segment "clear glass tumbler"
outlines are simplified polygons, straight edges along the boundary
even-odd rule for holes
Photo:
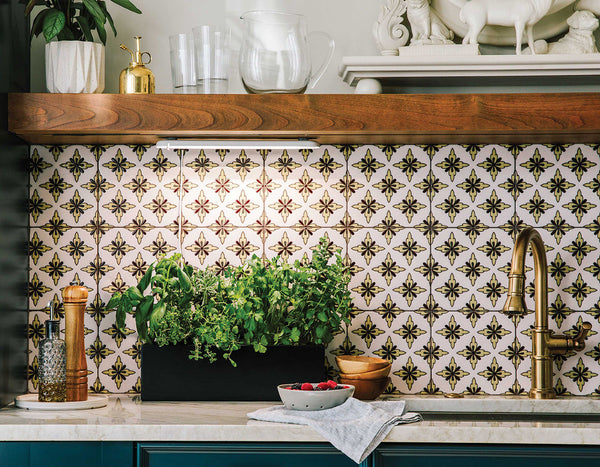
[[[214,93],[219,94],[227,93],[228,89],[229,64],[230,56],[230,29],[224,26],[210,25],[203,25],[193,29],[195,47],[196,67],[196,80],[199,93],[210,94]]]
[[[196,80],[194,40],[192,34],[178,34],[169,37],[172,83],[174,93],[189,94],[198,93]]]

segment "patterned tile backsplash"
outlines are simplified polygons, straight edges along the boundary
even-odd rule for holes
[[[555,386],[560,394],[587,395],[600,394],[600,148],[593,146],[500,145],[378,146],[325,146],[313,151],[160,151],[154,146],[32,146],[30,164],[30,201],[29,372],[30,390],[37,391],[37,347],[43,333],[47,302],[60,296],[60,290],[76,277],[90,290],[85,326],[90,388],[99,392],[137,392],[140,388],[140,345],[131,316],[124,333],[115,328],[115,314],[102,308],[114,291],[136,282],[157,255],[181,251],[187,261],[199,267],[221,268],[240,264],[253,254],[269,258],[279,255],[291,261],[307,256],[323,235],[344,252],[353,274],[350,285],[357,311],[346,333],[339,333],[326,351],[333,373],[335,353],[376,355],[393,361],[390,393],[431,393],[524,394],[529,388],[532,313],[519,320],[502,314],[515,232],[526,224],[538,228],[548,249],[550,328],[572,336],[585,320],[594,324],[584,352],[556,357]],[[528,306],[533,309],[533,274],[529,257]]]

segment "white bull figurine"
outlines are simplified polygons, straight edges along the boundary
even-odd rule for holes
[[[554,0],[471,0],[466,2],[460,11],[460,20],[468,25],[468,31],[463,40],[463,44],[477,44],[479,34],[486,25],[493,25],[514,27],[516,36],[516,54],[520,56],[523,33],[526,29],[528,45],[534,54],[534,47],[533,26],[549,12]]]

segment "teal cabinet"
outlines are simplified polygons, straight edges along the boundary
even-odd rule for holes
[[[93,467],[132,467],[134,463],[134,442],[2,442],[0,446],[0,467],[76,467],[80,466]]]
[[[372,467],[504,467],[563,467],[567,465],[574,465],[578,467],[600,467],[600,448],[587,446],[554,446],[550,445],[528,446],[494,445],[480,445],[466,444],[462,445],[420,444],[407,445],[386,443],[381,445],[373,454]]]
[[[0,442],[0,467],[197,467],[357,467],[355,463],[327,443],[156,443],[114,442]],[[600,467],[600,446],[554,446],[459,444],[461,445],[383,443],[375,451],[360,467],[562,467],[569,465],[580,467]]]
[[[140,443],[137,448],[138,456],[138,467],[190,467],[194,466],[227,467],[355,467],[358,465],[329,444],[303,443],[267,443],[263,444],[253,443],[176,443],[172,444],[156,443]],[[367,467],[368,463],[364,462],[361,467]]]

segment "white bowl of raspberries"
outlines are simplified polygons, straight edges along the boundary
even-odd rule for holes
[[[277,387],[280,397],[284,405],[287,409],[308,411],[323,410],[335,407],[345,402],[354,392],[354,386],[345,384],[340,385],[334,381],[330,380],[326,382],[314,383],[302,383],[282,384]]]

